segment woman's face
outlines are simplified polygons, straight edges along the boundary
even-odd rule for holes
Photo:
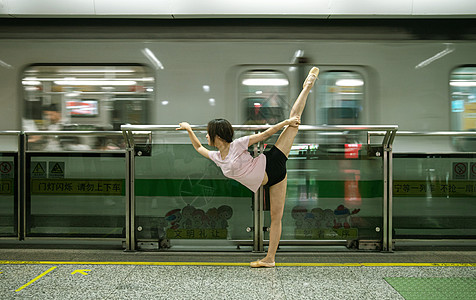
[[[208,132],[206,136],[207,140],[209,146],[213,146],[211,143],[209,133],[208,135]]]

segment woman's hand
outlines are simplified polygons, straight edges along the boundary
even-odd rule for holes
[[[181,122],[180,124],[179,122],[179,126],[181,127],[177,128],[175,129],[177,130],[187,130],[187,131],[191,130],[191,127],[189,123],[185,122]]]
[[[301,123],[300,118],[299,116],[295,116],[295,117],[290,118],[286,120],[287,125],[288,125],[292,127],[298,127],[300,124]]]

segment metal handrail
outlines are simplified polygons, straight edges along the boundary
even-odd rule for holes
[[[122,131],[25,131],[24,134],[27,135],[47,135],[64,136],[79,135],[94,136],[98,136],[113,135],[122,136]]]
[[[21,131],[0,131],[0,135],[20,135],[21,133]]]
[[[420,131],[398,131],[396,136],[475,136],[476,138],[476,132],[472,131]]]
[[[77,131],[65,130],[63,131],[24,131],[26,152],[46,152],[41,150],[39,151],[32,151],[28,150],[28,136],[87,136],[91,137],[114,136],[120,137],[124,135],[122,131]],[[103,153],[103,152],[112,153],[118,152],[123,153],[125,149],[117,150],[96,150],[92,149],[90,150],[66,150],[54,151],[57,152],[72,152]],[[140,135],[147,135],[148,138],[151,139],[150,133],[143,133]]]
[[[398,136],[406,136],[410,137],[413,136],[442,137],[465,137],[463,136],[470,137],[476,137],[476,132],[472,131],[397,131],[393,137],[393,139]],[[387,136],[387,131],[369,131],[367,134],[368,143],[370,144],[370,138],[373,136]],[[389,145],[391,146],[393,144],[393,140]]]
[[[299,125],[299,131],[313,131],[334,132],[357,131],[378,132],[382,132],[385,137],[381,144],[385,147],[391,147],[398,129],[398,125],[341,125],[325,126]],[[134,147],[134,141],[133,134],[142,131],[169,131],[177,129],[179,125],[122,125],[121,129],[126,140],[128,147]],[[247,131],[256,132],[263,131],[273,126],[271,125],[232,125],[233,129],[239,131]],[[199,131],[207,130],[207,125],[191,125],[192,129]]]
[[[400,131],[400,130],[396,132],[396,136],[476,136],[476,132],[472,131]],[[374,132],[369,132],[369,135],[374,136],[383,136],[387,133],[384,131],[376,131]]]
[[[298,130],[311,131],[384,131],[397,130],[399,126],[395,125],[344,125],[322,126],[304,125],[300,125]],[[121,128],[122,131],[167,131],[178,128],[178,125],[122,125]],[[244,131],[258,131],[265,130],[273,126],[271,125],[232,125],[235,130]],[[206,130],[208,126],[204,125],[191,125],[191,128],[195,130]]]

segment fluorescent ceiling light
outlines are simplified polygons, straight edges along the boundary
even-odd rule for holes
[[[22,83],[24,85],[40,85],[41,83],[40,81],[28,80],[23,80]]]
[[[164,66],[151,50],[147,48],[143,48],[142,52],[149,60],[154,66],[157,69],[164,69]]]
[[[453,47],[451,43],[445,43],[446,47],[447,48],[442,51],[441,51],[433,56],[423,61],[417,65],[416,64],[415,69],[419,69],[424,67],[437,60],[453,52],[454,51]]]
[[[99,86],[103,85],[114,86],[127,86],[134,85],[138,82],[134,81],[126,80],[117,80],[111,81],[101,80],[97,81],[85,80],[58,80],[53,82],[57,85],[74,85],[72,86],[84,85]]]
[[[242,81],[243,86],[244,85],[251,86],[287,86],[289,83],[287,79],[269,78],[262,78],[260,79],[246,79]]]
[[[304,57],[304,51],[302,50],[296,50],[292,58],[291,57],[291,62],[289,63],[294,64],[296,64],[298,61],[298,59]]]
[[[62,69],[57,72],[70,73],[131,73],[135,72],[135,70],[129,69]]]
[[[0,66],[8,69],[12,69],[13,67],[9,64],[1,60],[0,61]]]
[[[460,81],[451,81],[450,84],[451,86],[460,87],[476,87],[476,81],[467,81],[464,80]]]
[[[128,78],[128,77],[112,79],[113,78],[105,78],[83,77],[79,78],[75,77],[45,78],[27,77],[26,77],[22,79],[24,80],[28,80],[49,81],[59,81],[57,80],[64,81],[96,81],[105,81],[110,82],[111,80],[118,81],[136,81],[151,82],[155,81],[153,77],[133,78],[132,77]]]
[[[357,79],[339,79],[341,80],[337,80],[336,85],[339,86],[347,86],[345,87],[352,86],[363,86],[364,84],[363,80]]]

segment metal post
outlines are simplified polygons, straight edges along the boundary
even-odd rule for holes
[[[387,249],[388,253],[393,251],[393,152],[391,144],[390,144],[388,148],[388,186],[388,201],[388,229],[387,227],[388,237],[387,242],[388,244]]]
[[[126,153],[126,220],[125,224],[126,228],[126,251],[135,251],[135,215],[134,178],[134,149],[127,146]]]
[[[254,194],[253,217],[253,224],[254,228],[253,241],[253,252],[264,252],[264,233],[263,228],[264,220],[264,213],[262,208],[263,204],[263,187],[260,187],[258,191]],[[254,146],[254,157],[258,156],[260,152],[258,149],[258,147],[262,148],[261,141],[258,146],[256,143]],[[256,134],[260,131],[255,131]]]
[[[383,239],[382,244],[382,251],[388,251],[388,225],[388,189],[388,154],[386,145],[384,143],[383,148],[383,230],[382,235]]]
[[[260,186],[258,193],[259,210],[259,225],[258,223],[260,236],[259,241],[259,250],[260,252],[264,252],[264,212],[263,208],[264,206],[264,187]],[[264,142],[261,142],[257,145],[259,145],[259,151],[258,155],[264,152]]]
[[[25,157],[26,145],[26,136],[24,133],[20,133],[18,137],[17,167],[17,197],[18,195],[17,204],[17,235],[19,240],[24,240],[25,236],[26,221],[25,202],[26,171]]]

